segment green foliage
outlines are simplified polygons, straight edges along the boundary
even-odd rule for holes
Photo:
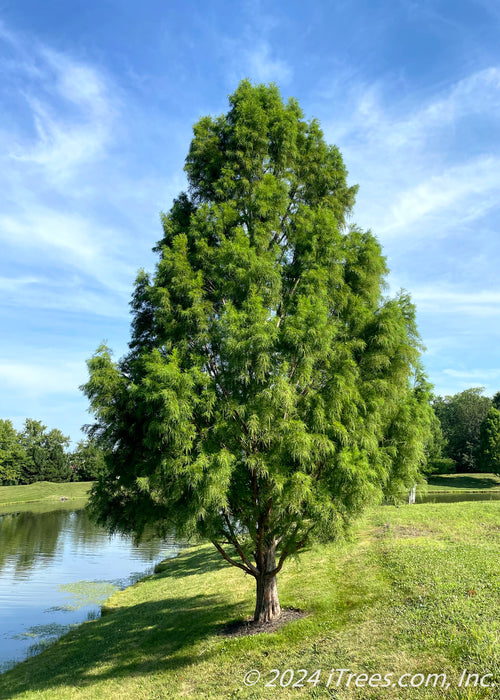
[[[22,467],[25,460],[25,453],[20,441],[19,433],[14,429],[11,420],[4,420],[0,419],[0,485],[12,485],[17,484],[21,476]]]
[[[455,471],[455,462],[449,458],[443,457],[443,452],[446,448],[447,443],[442,430],[440,421],[432,407],[429,417],[429,437],[425,447],[426,461],[422,470],[426,475],[444,473],[451,471]],[[429,400],[431,400],[430,393],[429,394]]]
[[[445,456],[454,460],[457,464],[457,471],[478,471],[476,456],[479,444],[480,429],[492,403],[491,399],[482,395],[483,387],[468,389],[453,396],[436,397],[433,402],[433,407],[440,421],[446,444],[444,451]]]
[[[101,447],[93,440],[88,440],[79,441],[76,449],[71,455],[70,460],[73,473],[73,480],[78,481],[92,481],[98,478],[99,474],[105,469],[105,454]]]
[[[276,86],[253,86],[245,80],[230,98],[230,112],[214,119],[206,117],[197,122],[186,165],[190,193],[181,194],[163,220],[163,236],[156,249],[161,257],[153,276],[140,272],[131,304],[134,314],[130,352],[119,362],[112,361],[109,349],[103,345],[88,363],[90,377],[84,388],[97,421],[90,432],[109,452],[106,469],[91,493],[92,512],[111,529],[140,533],[148,523],[155,523],[161,532],[197,533],[211,540],[228,560],[256,577],[277,574],[286,558],[302,548],[311,537],[332,538],[367,504],[398,488],[415,483],[424,460],[431,422],[427,385],[419,368],[419,345],[413,306],[405,293],[392,300],[382,297],[386,264],[375,236],[347,224],[357,188],[347,186],[347,172],[337,147],[326,145],[317,121],[306,122],[295,99],[284,104]]]
[[[433,459],[429,461],[425,472],[427,475],[440,474],[452,474],[456,473],[457,466],[455,461],[453,459],[446,457],[439,457]]]
[[[21,470],[21,483],[28,484],[38,481],[63,482],[71,480],[71,471],[68,456],[65,451],[69,444],[69,437],[64,436],[59,429],[54,429],[48,432],[46,427],[39,421],[31,419],[26,419],[23,431],[21,435],[21,443],[26,456]]]
[[[481,426],[478,453],[478,462],[482,471],[500,474],[500,411],[492,406]]]

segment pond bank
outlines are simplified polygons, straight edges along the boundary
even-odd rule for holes
[[[427,490],[428,494],[465,492],[472,493],[481,493],[500,492],[500,476],[490,473],[460,473],[456,474],[443,474],[430,476],[427,480]]]
[[[60,501],[87,498],[93,482],[65,482],[61,483],[43,482],[37,482],[28,485],[6,486],[0,486],[0,510],[5,506],[17,505],[47,501]]]

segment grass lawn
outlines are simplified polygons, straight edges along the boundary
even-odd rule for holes
[[[92,483],[86,482],[54,483],[48,482],[37,482],[29,485],[9,486],[0,486],[0,507],[5,506],[44,501],[59,501],[63,498],[72,499],[81,498],[85,498]]]
[[[499,698],[492,688],[457,688],[462,671],[495,674],[486,681],[500,683],[500,501],[376,508],[367,513],[349,542],[312,548],[297,561],[288,562],[279,578],[281,604],[306,610],[310,614],[270,634],[231,638],[219,635],[222,626],[231,621],[244,618],[253,610],[254,580],[226,565],[211,546],[194,547],[162,565],[158,573],[108,599],[103,618],[85,623],[44,652],[0,676],[0,698],[113,698],[290,698],[294,697],[387,699]],[[328,689],[326,685],[330,670],[344,668],[358,674],[392,674],[393,681],[403,674],[446,673],[450,687],[384,688],[335,686],[338,673]],[[304,681],[304,687],[264,687],[275,675],[271,669],[295,669],[294,683],[302,678],[297,669],[322,670],[317,686]],[[245,672],[258,669],[263,680],[251,688],[242,684]]]
[[[428,493],[451,493],[459,491],[473,491],[477,492],[484,491],[488,492],[493,491],[500,491],[500,476],[488,473],[465,473],[461,474],[454,474],[434,475],[428,478]]]

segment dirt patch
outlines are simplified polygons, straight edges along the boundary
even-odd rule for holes
[[[396,538],[411,537],[424,537],[429,536],[435,534],[431,529],[420,528],[410,525],[408,526],[395,526],[391,528],[391,532]]]
[[[391,525],[387,523],[385,525],[377,528],[373,531],[373,535],[378,538],[381,538],[391,534],[394,538],[417,537],[422,537],[431,536],[435,534],[434,530],[427,528],[420,528],[413,525]]]
[[[274,632],[286,624],[294,620],[305,617],[310,614],[299,609],[289,608],[282,609],[280,617],[268,622],[256,622],[252,619],[231,623],[223,628],[220,632],[221,636],[232,637],[243,636],[264,633]]]

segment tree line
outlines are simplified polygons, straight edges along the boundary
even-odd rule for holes
[[[500,473],[500,391],[491,398],[483,395],[483,387],[474,387],[451,396],[434,396],[431,401],[434,414],[431,439],[428,448],[427,464],[425,470],[429,473],[462,472],[483,472]]]
[[[91,439],[79,441],[74,451],[70,451],[70,439],[57,429],[49,430],[40,420],[26,419],[22,429],[17,431],[10,420],[0,419],[0,485],[29,484],[40,481],[60,482],[77,481],[91,481],[96,479],[104,465],[104,452]]]

